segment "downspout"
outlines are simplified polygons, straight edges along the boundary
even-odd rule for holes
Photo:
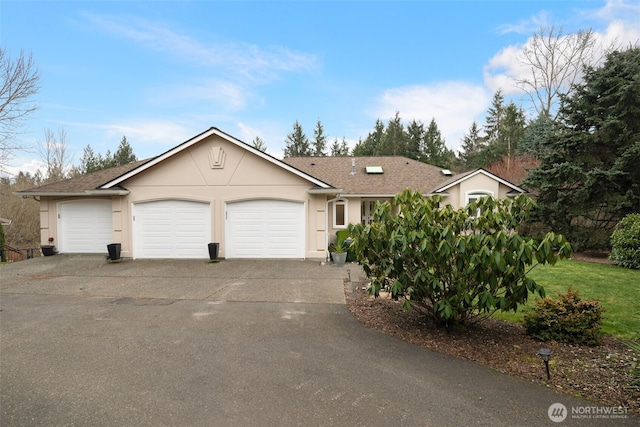
[[[330,260],[330,254],[328,249],[329,241],[329,223],[328,219],[329,213],[328,207],[330,202],[331,203],[341,199],[341,193],[338,193],[335,198],[327,200],[325,203],[325,241],[326,261],[329,262]]]

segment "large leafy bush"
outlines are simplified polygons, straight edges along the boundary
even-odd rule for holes
[[[618,265],[624,267],[632,269],[640,269],[640,214],[631,214],[622,219],[619,223],[617,228],[613,233],[611,237],[612,251],[610,258]]]
[[[448,205],[440,208],[441,196],[424,197],[418,192],[406,190],[394,197],[393,201],[376,205],[372,223],[366,226],[360,224],[350,225],[349,230],[354,239],[351,248],[372,283],[370,292],[377,296],[382,288],[387,288],[394,299],[403,298],[405,308],[413,307],[444,325],[466,322],[477,314],[489,315],[498,310],[514,310],[534,292],[544,298],[544,290],[525,274],[537,263],[555,263],[558,257],[567,257],[572,249],[562,235],[548,233],[539,242],[519,236],[514,230],[528,218],[535,202],[523,195],[510,199],[498,200],[488,197],[457,210]]]

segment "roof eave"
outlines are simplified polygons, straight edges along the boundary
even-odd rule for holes
[[[14,192],[14,195],[25,197],[70,197],[103,196],[121,196],[128,195],[130,192],[127,190],[120,189],[116,190],[112,189],[107,189],[103,190],[88,190],[80,192],[49,192],[27,191],[22,191]]]
[[[342,193],[343,190],[338,188],[312,188],[307,190],[308,195],[309,194],[322,195],[329,194],[338,194]]]

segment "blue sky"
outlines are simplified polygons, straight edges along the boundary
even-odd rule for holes
[[[32,53],[41,75],[41,89],[35,99],[40,109],[26,121],[20,140],[33,150],[19,154],[11,161],[11,171],[34,171],[40,164],[36,146],[44,139],[44,130],[65,128],[68,149],[77,165],[87,143],[97,152],[114,151],[125,134],[139,159],[154,156],[213,126],[249,143],[258,135],[266,142],[270,154],[281,158],[286,136],[297,119],[310,138],[319,118],[330,140],[346,138],[351,146],[369,133],[378,117],[385,122],[398,111],[406,124],[413,118],[427,124],[434,117],[449,147],[457,151],[461,138],[475,119],[482,125],[494,91],[501,88],[508,98],[529,108],[522,94],[513,86],[513,77],[527,71],[518,65],[517,55],[540,25],[553,24],[568,33],[591,27],[604,43],[614,40],[626,44],[640,40],[640,0],[581,1],[296,1],[26,1],[0,0],[0,44],[14,57],[22,50]]]

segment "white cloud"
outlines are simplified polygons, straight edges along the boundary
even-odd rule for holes
[[[193,129],[171,121],[153,120],[140,120],[117,123],[105,124],[77,124],[77,125],[106,131],[109,137],[119,139],[125,134],[128,140],[145,143],[156,143],[166,145],[177,145],[193,136]]]
[[[19,172],[28,173],[33,176],[39,170],[44,174],[46,170],[46,164],[40,160],[37,159],[19,158],[12,162],[14,164],[19,164],[19,166],[6,166],[6,173],[3,173],[4,176],[13,177],[17,176]]]
[[[214,104],[216,109],[226,111],[238,111],[245,107],[249,98],[252,96],[250,91],[237,84],[228,81],[216,79],[209,79],[196,84],[171,86],[167,85],[151,90],[153,94],[150,98],[150,102],[163,105],[176,106],[176,104],[183,104],[193,106],[193,102],[202,101]]]
[[[500,89],[506,95],[521,94],[522,90],[515,85],[515,81],[530,76],[530,69],[523,64],[519,59],[522,52],[522,46],[507,46],[494,55],[485,66],[483,71],[485,86],[493,93]]]
[[[264,140],[264,137],[262,133],[259,129],[252,127],[241,122],[237,122],[237,126],[239,130],[238,139],[246,143],[251,144],[257,136]]]
[[[590,9],[582,11],[582,15],[587,19],[595,17],[605,21],[625,20],[630,20],[630,23],[636,22],[635,23],[636,28],[638,23],[640,14],[640,3],[636,1],[631,2],[622,0],[607,0],[604,6],[595,10]]]
[[[516,33],[518,34],[529,35],[537,31],[540,27],[548,25],[550,19],[548,12],[542,11],[530,18],[522,20],[514,24],[503,24],[498,29],[498,34]]]
[[[262,47],[243,42],[214,41],[209,43],[204,43],[188,35],[177,32],[163,24],[135,17],[89,14],[85,14],[86,19],[91,22],[93,26],[113,35],[129,40],[148,49],[160,52],[166,52],[183,60],[209,67],[217,67],[254,80],[261,80],[272,78],[280,72],[308,71],[317,67],[318,61],[315,55],[293,51],[281,46],[267,47]]]
[[[376,117],[385,120],[394,117],[397,110],[405,123],[414,119],[423,122],[426,126],[434,118],[445,140],[448,147],[458,151],[461,144],[460,140],[468,130],[474,120],[478,120],[485,111],[490,101],[490,94],[482,87],[463,82],[450,81],[431,85],[420,85],[388,89],[381,96],[375,112]]]

